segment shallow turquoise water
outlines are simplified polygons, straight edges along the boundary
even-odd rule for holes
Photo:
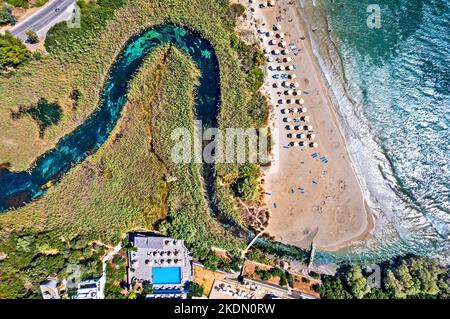
[[[381,10],[381,28],[369,28],[366,22],[368,5],[375,2],[363,0],[344,0],[340,1],[324,1],[333,31],[339,40],[336,45],[343,68],[345,90],[336,89],[342,115],[347,119],[344,123],[351,144],[350,149],[361,174],[374,205],[382,211],[386,221],[378,231],[377,239],[381,244],[377,251],[359,250],[359,254],[347,255],[348,258],[364,258],[369,254],[384,256],[400,253],[414,253],[449,257],[450,247],[450,30],[450,2],[441,0],[428,1],[416,0],[376,1]]]

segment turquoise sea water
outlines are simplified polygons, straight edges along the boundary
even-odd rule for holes
[[[409,252],[449,258],[450,248],[450,18],[450,1],[394,0],[388,1],[342,0],[313,2],[300,0],[304,17],[309,23],[309,30],[314,25],[320,29],[312,36],[315,41],[314,48],[331,87],[352,157],[371,206],[377,213],[377,226],[371,240],[364,243],[352,253],[345,254],[344,258],[356,258],[377,257]],[[381,28],[369,28],[366,21],[371,12],[367,12],[368,5],[375,3],[380,7]]]

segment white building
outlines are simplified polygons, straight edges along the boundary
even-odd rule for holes
[[[104,292],[103,294],[104,289],[103,289],[105,282],[104,276],[100,277],[102,278],[92,279],[86,280],[79,283],[78,285],[77,294],[74,296],[72,296],[72,299],[104,299]]]

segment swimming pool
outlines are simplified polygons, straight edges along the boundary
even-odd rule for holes
[[[156,268],[152,268],[152,272],[153,284],[180,284],[181,282],[181,268],[179,267],[154,267]]]

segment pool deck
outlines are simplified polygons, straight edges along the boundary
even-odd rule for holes
[[[177,240],[172,238],[155,236],[153,235],[133,234],[130,238],[130,245],[134,248],[129,250],[128,255],[128,281],[130,285],[136,281],[143,283],[147,281],[151,283],[156,290],[174,290],[185,291],[188,284],[193,281],[192,259],[182,240]],[[179,273],[176,274],[178,280],[174,280],[174,273],[169,273],[157,269],[165,269],[170,272],[170,269],[179,268]],[[153,277],[156,270],[158,278],[155,282]]]

